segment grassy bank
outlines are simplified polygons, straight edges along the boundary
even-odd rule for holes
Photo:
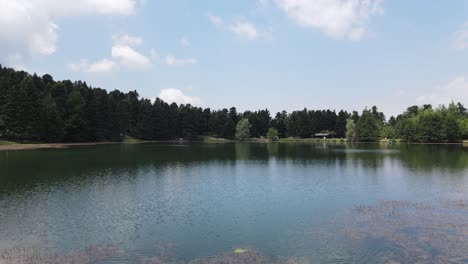
[[[6,146],[11,145],[20,144],[20,143],[12,141],[0,141],[0,146]]]
[[[123,137],[122,143],[130,144],[143,143],[147,142],[147,141],[131,137],[127,135]]]
[[[308,138],[282,138],[276,141],[271,141],[264,138],[252,138],[246,141],[242,141],[204,136],[192,141],[183,140],[151,141],[143,140],[127,136],[125,136],[121,142],[96,142],[74,143],[40,143],[5,141],[0,141],[0,151],[9,150],[21,150],[44,149],[48,149],[67,148],[81,146],[91,146],[111,144],[133,144],[156,143],[205,143],[212,144],[235,143],[243,142],[244,143],[308,143],[312,144],[321,143],[344,144],[349,143],[344,139],[330,139]],[[413,143],[405,142],[398,139],[394,140],[382,140],[373,143],[379,143],[386,144],[391,142],[394,144],[404,143],[402,144],[438,144],[442,145],[447,144],[459,144],[468,145],[468,139],[458,143]],[[358,144],[361,142],[353,142]]]

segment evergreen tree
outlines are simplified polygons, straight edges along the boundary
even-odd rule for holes
[[[66,141],[76,142],[80,142],[84,140],[82,132],[85,130],[84,123],[84,109],[85,103],[83,98],[78,91],[74,91],[70,93],[66,102],[65,136]]]
[[[356,135],[357,140],[361,142],[374,142],[378,140],[380,132],[379,131],[380,127],[378,122],[381,122],[368,110],[364,110],[355,127]]]
[[[0,66],[0,137],[13,140],[59,142],[100,141],[119,141],[126,135],[149,140],[165,140],[179,138],[195,139],[201,134],[233,139],[238,135],[238,129],[246,126],[247,120],[249,137],[271,137],[275,129],[280,137],[311,137],[314,133],[323,132],[335,133],[339,137],[346,137],[352,141],[374,141],[381,137],[391,138],[396,137],[412,142],[455,142],[468,138],[468,111],[461,103],[451,102],[447,107],[443,106],[435,108],[428,104],[408,107],[405,112],[386,121],[385,116],[376,106],[364,111],[361,117],[355,110],[350,114],[342,109],[337,113],[333,110],[306,110],[277,113],[272,121],[268,110],[248,111],[239,116],[236,108],[218,110],[204,109],[188,105],[169,104],[157,98],[154,102],[141,98],[135,90],[125,93],[116,90],[109,93],[103,89],[90,87],[85,82],[79,81],[73,82],[69,80],[55,81],[51,75],[46,74],[41,77],[22,72]],[[240,122],[241,117],[245,120]]]
[[[345,111],[341,110],[338,114],[336,121],[335,129],[334,130],[338,138],[342,138],[346,137],[346,129],[347,121],[350,117],[350,115]]]
[[[286,137],[287,135],[287,122],[288,116],[286,111],[281,111],[283,112],[278,112],[275,117],[272,121],[272,127],[278,131],[278,136],[282,138]]]
[[[307,109],[303,109],[305,110],[299,112],[298,115],[298,124],[299,128],[298,132],[298,136],[302,138],[307,138],[311,137],[312,133],[311,121],[309,117],[309,115]]]
[[[153,125],[154,130],[153,135],[154,135],[154,139],[159,140],[166,140],[171,138],[171,131],[169,125],[169,105],[163,101],[159,98],[156,98],[153,109],[153,117],[154,127]]]
[[[64,125],[63,121],[58,110],[55,102],[50,94],[47,94],[42,100],[40,112],[41,114],[41,119],[39,131],[41,140],[47,142],[62,142],[64,135],[64,128],[63,130]]]
[[[135,137],[140,139],[149,140],[153,139],[154,138],[153,134],[154,132],[153,111],[153,107],[150,100],[145,99],[140,100],[140,105],[136,121],[136,126]]]

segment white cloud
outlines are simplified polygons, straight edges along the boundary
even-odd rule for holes
[[[187,39],[188,38],[182,37],[180,41],[180,43],[182,46],[189,47],[191,44],[189,40]]]
[[[322,31],[327,35],[336,38],[347,38],[354,41],[359,41],[366,33],[366,27],[371,17],[374,16],[382,15],[384,11],[382,5],[383,0],[275,0],[277,6],[285,12],[287,16],[299,25],[303,27],[308,27],[317,29]]]
[[[170,89],[162,89],[158,97],[164,101],[168,103],[170,103],[174,102],[178,104],[187,104],[196,105],[200,104],[201,100],[200,98],[192,96],[185,95],[181,90],[177,89],[170,88]]]
[[[113,40],[115,45],[135,46],[141,45],[143,43],[143,39],[140,37],[129,36],[128,34],[122,33],[117,33],[119,34],[114,34],[112,37]]]
[[[210,14],[207,15],[207,16],[211,23],[218,27],[220,27],[224,26],[224,22],[222,18],[221,17]]]
[[[4,60],[12,57],[25,59],[24,57],[37,54],[44,55],[48,55],[54,53],[56,49],[57,30],[58,26],[50,20],[48,16],[39,11],[35,12],[33,3],[28,3],[24,1],[16,1],[0,0],[0,26],[0,59]]]
[[[270,4],[270,0],[257,0],[257,6],[261,8],[268,6]]]
[[[137,0],[17,0],[15,1],[34,3],[38,7],[43,8],[49,15],[58,17],[60,16],[83,15],[129,15],[133,14]]]
[[[217,27],[228,31],[232,33],[238,37],[250,40],[256,40],[260,39],[267,40],[272,40],[272,34],[271,30],[264,30],[259,28],[255,25],[246,19],[242,17],[236,19],[233,23],[229,24],[230,23],[225,23],[223,19],[215,15],[209,14],[208,17],[211,22]]]
[[[452,101],[461,102],[465,104],[468,103],[468,81],[466,77],[462,76],[458,76],[447,84],[443,86],[438,88],[431,92],[425,95],[419,97],[415,100],[420,104],[432,104],[434,105],[447,104]]]
[[[463,24],[463,25],[454,35],[454,44],[453,42],[454,47],[458,50],[464,50],[468,48],[468,21]]]
[[[140,45],[143,43],[143,39],[139,37],[133,37],[124,33],[120,33],[112,36],[114,43],[111,49],[111,53],[112,59],[103,59],[93,63],[89,64],[87,60],[81,60],[80,63],[73,64],[69,64],[69,69],[76,72],[78,71],[96,73],[104,73],[111,72],[118,68],[125,68],[139,70],[147,69],[152,67],[152,61],[144,55],[137,51],[132,46]],[[157,52],[151,48],[150,52],[152,59],[156,61],[157,57]]]
[[[197,60],[193,58],[180,59],[175,57],[172,55],[167,55],[165,59],[165,63],[168,65],[183,65],[196,64],[197,62]]]
[[[69,66],[70,70],[77,72],[79,71],[93,73],[105,73],[113,71],[116,68],[117,64],[113,61],[106,59],[105,59],[89,64],[86,60],[82,60],[80,63],[76,64],[70,64]]]
[[[125,67],[132,69],[146,69],[151,67],[152,65],[151,61],[145,56],[135,50],[131,46],[117,45],[112,46],[112,57],[120,62],[118,63]]]
[[[136,0],[13,0],[0,0],[0,60],[10,64],[21,64],[28,60],[35,55],[49,55],[54,53],[57,49],[57,37],[59,27],[55,21],[58,18],[74,16],[113,15],[131,15],[134,11]]]
[[[229,30],[235,34],[236,36],[250,40],[263,39],[267,39],[267,40],[272,38],[272,34],[271,31],[268,31],[262,30],[258,28],[253,24],[247,21],[243,18],[242,18],[234,22],[230,27],[229,25]]]

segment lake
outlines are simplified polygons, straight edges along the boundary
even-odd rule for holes
[[[0,151],[0,263],[39,263],[54,259],[60,262],[85,263],[220,263],[284,263],[468,263],[468,164],[468,147],[461,145],[423,145],[271,143],[241,143],[209,144],[196,143],[192,144],[118,144],[44,150]]]

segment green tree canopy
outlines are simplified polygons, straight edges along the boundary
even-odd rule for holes
[[[356,130],[356,137],[357,141],[364,142],[374,142],[378,140],[379,139],[380,131],[380,127],[378,122],[381,122],[368,110],[364,110],[356,125],[355,132]]]
[[[244,141],[249,139],[250,137],[250,132],[251,126],[248,119],[246,118],[242,118],[238,123],[236,127],[236,139],[239,140]]]
[[[346,136],[347,140],[351,142],[355,142],[357,140],[356,133],[356,127],[355,123],[353,119],[349,118],[348,120],[347,118],[346,129]]]
[[[271,141],[277,141],[279,139],[278,132],[275,128],[269,128],[267,134],[267,139]]]

